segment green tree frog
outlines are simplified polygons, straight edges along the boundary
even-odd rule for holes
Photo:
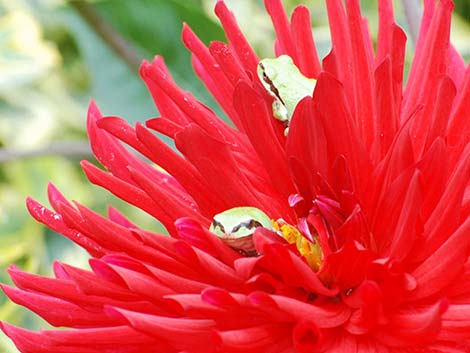
[[[254,246],[252,238],[254,232],[257,227],[263,227],[275,232],[275,229],[270,218],[262,211],[254,207],[235,207],[215,215],[209,230],[221,239],[228,245],[234,249],[247,256],[256,256],[257,252]]]
[[[290,120],[297,105],[305,96],[312,96],[316,81],[303,75],[288,55],[282,55],[276,58],[267,58],[260,61],[258,65],[257,72],[259,79],[270,95],[274,97],[272,108],[274,117],[282,122],[286,128],[283,134],[287,135],[289,126]]]

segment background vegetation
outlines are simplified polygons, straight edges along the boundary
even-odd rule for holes
[[[155,220],[115,199],[86,181],[79,167],[79,160],[84,158],[94,161],[86,141],[85,120],[88,101],[93,96],[105,115],[119,115],[133,123],[159,115],[137,73],[138,66],[141,59],[151,60],[155,54],[162,54],[179,84],[217,111],[216,105],[192,72],[189,54],[180,41],[181,24],[186,21],[207,44],[211,40],[224,40],[223,32],[212,12],[214,0],[107,0],[83,2],[69,2],[58,0],[0,0],[0,282],[10,283],[5,269],[12,263],[28,271],[50,275],[51,264],[54,259],[85,267],[86,255],[67,240],[36,223],[28,214],[24,205],[25,197],[30,196],[46,204],[46,185],[50,180],[69,198],[80,202],[101,213],[105,213],[108,204],[112,204],[144,228],[163,231]],[[225,0],[236,13],[242,27],[261,57],[272,56],[273,33],[268,16],[263,12],[261,0]],[[312,22],[320,54],[325,55],[329,49],[329,34],[323,1],[311,0],[306,2],[312,13]],[[0,292],[0,319],[34,329],[48,325],[12,304]],[[464,19],[470,17],[470,0],[460,1],[456,5],[462,16],[456,16],[453,37],[458,50],[470,57],[470,30]],[[375,0],[361,2],[370,21],[371,31],[375,33],[376,23]],[[7,339],[0,334],[0,352],[16,352]],[[405,18],[397,0],[397,14],[399,22],[406,28]],[[300,1],[284,0],[289,11]]]

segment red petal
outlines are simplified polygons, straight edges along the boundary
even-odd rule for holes
[[[329,160],[334,161],[338,155],[344,155],[353,176],[355,176],[355,187],[358,188],[358,194],[365,186],[361,185],[368,174],[370,170],[368,155],[359,139],[357,130],[348,109],[343,89],[342,84],[327,73],[321,73],[318,79],[313,98],[313,102],[318,113],[321,117],[323,124],[325,135],[328,142]]]
[[[110,134],[116,137],[130,146],[131,146],[143,154],[146,155],[150,154],[150,152],[142,142],[138,140],[136,136],[135,129],[128,123],[123,119],[119,117],[108,116],[108,117],[99,118],[96,122],[97,127],[104,130]]]
[[[127,150],[112,136],[97,126],[97,121],[102,118],[97,106],[92,102],[89,107],[87,119],[87,130],[93,152],[96,157],[100,162],[104,166],[115,176],[123,180],[132,183],[127,167],[130,166],[140,170],[150,177],[159,177],[158,172],[147,164],[137,158]]]
[[[11,325],[0,321],[0,328],[14,343],[19,350],[24,353],[61,353],[64,351],[57,350],[51,351],[51,347],[52,345],[49,338],[45,337],[38,333],[27,330],[17,327]],[[89,351],[86,353],[93,353],[93,351]],[[76,353],[82,353],[81,351]]]
[[[293,60],[296,65],[299,66],[299,63],[295,46],[293,41],[292,36],[290,25],[284,8],[280,0],[265,0],[264,3],[267,11],[271,18],[277,36],[281,51],[281,52],[277,54],[286,54],[290,56]]]
[[[390,317],[390,323],[377,332],[377,339],[385,344],[389,346],[403,347],[404,348],[434,341],[441,328],[441,317],[449,305],[444,301],[440,301],[432,306],[419,309],[415,307],[409,310],[403,309],[403,311],[395,314]]]
[[[209,51],[199,38],[194,33],[185,23],[182,34],[185,46],[193,53],[193,65],[197,74],[202,80],[213,96],[228,115],[237,128],[242,131],[242,126],[236,113],[233,106],[233,102],[232,98],[233,94],[233,86],[230,80],[228,80],[219,64],[216,61],[211,55]]]
[[[456,305],[451,304],[447,310],[442,316],[442,328],[438,335],[438,339],[445,341],[459,342],[470,341],[470,304]]]
[[[256,70],[259,60],[241,31],[232,12],[228,10],[225,3],[222,1],[217,1],[215,8],[215,13],[220,20],[224,29],[226,35],[231,46],[232,47],[246,70],[254,74]]]
[[[164,285],[151,276],[119,266],[114,265],[108,262],[106,257],[104,261],[96,260],[89,261],[93,269],[101,274],[105,272],[108,274],[112,272],[113,278],[119,277],[119,279],[112,282],[116,283],[121,282],[124,288],[129,289],[129,291],[145,299],[155,303],[162,301],[163,296],[176,293],[172,289]]]
[[[429,127],[426,141],[425,150],[439,137],[444,138],[445,136],[445,132],[450,115],[456,93],[456,88],[451,79],[447,76],[443,76],[439,81],[437,89],[437,95],[435,100],[433,103],[433,112],[431,120],[431,126]]]
[[[164,90],[156,83],[154,81],[156,67],[159,67],[162,72],[164,79],[171,80],[171,77],[165,65],[163,58],[159,56],[156,56],[151,64],[146,61],[143,62],[140,68],[140,75],[145,82],[156,104],[161,115],[172,120],[176,124],[183,126],[187,125],[191,120],[177,105]]]
[[[53,209],[57,211],[58,205],[60,203],[71,205],[69,202],[55,186],[50,182],[49,181],[47,190],[48,194],[48,199]]]
[[[225,288],[235,290],[241,286],[243,280],[233,268],[227,265],[206,253],[198,249],[193,247],[182,241],[178,242],[176,247],[179,254],[183,256],[186,260],[188,265],[200,275],[204,282],[209,283],[215,286],[222,286]]]
[[[376,63],[380,63],[388,56],[392,53],[391,46],[392,48],[392,41],[394,22],[395,22],[392,2],[389,0],[379,1],[378,4],[379,25],[378,29],[377,48],[376,59]]]
[[[400,261],[406,258],[419,235],[422,228],[422,223],[419,218],[421,210],[422,201],[422,189],[420,181],[420,174],[417,170],[411,179],[401,210],[391,241],[390,247],[384,253],[391,258]]]
[[[332,51],[328,59],[328,63],[324,62],[323,64],[324,70],[330,72],[342,82],[345,86],[345,93],[348,98],[351,111],[354,111],[354,87],[352,71],[350,68],[352,67],[352,59],[351,38],[348,30],[345,30],[348,26],[346,14],[341,0],[326,0],[332,45]],[[332,65],[335,69],[332,70]],[[333,60],[335,64],[332,63]]]
[[[190,244],[196,247],[229,265],[232,265],[235,260],[241,257],[239,253],[228,247],[223,241],[203,227],[197,222],[191,219],[185,217],[177,220],[175,224],[179,236]]]
[[[272,295],[261,292],[254,292],[249,295],[250,302],[269,313],[270,310],[279,310],[284,311],[293,322],[302,322],[314,320],[316,326],[320,328],[332,328],[340,326],[347,321],[351,313],[350,309],[342,303],[315,303],[315,301],[308,303],[284,296],[278,295]]]
[[[140,208],[153,216],[162,222],[167,229],[171,232],[173,229],[173,223],[171,219],[167,217],[165,211],[155,204],[151,198],[138,188],[99,169],[92,164],[86,161],[82,161],[81,165],[90,182],[103,187],[118,197]]]
[[[146,121],[145,124],[148,128],[156,131],[174,140],[175,135],[183,129],[183,126],[176,123],[169,119],[162,117],[156,117],[158,118],[153,118]]]
[[[208,108],[195,99],[190,93],[184,91],[171,80],[169,79],[161,62],[155,61],[151,65],[149,78],[154,84],[158,85],[187,117],[191,119],[191,121],[197,124],[209,134],[218,138],[232,142],[237,142],[239,139],[238,133],[220,119]],[[163,115],[168,119],[172,116]]]
[[[137,170],[130,169],[131,176],[146,194],[150,196],[155,203],[160,206],[160,207],[174,223],[178,218],[185,216],[191,217],[208,226],[210,222],[209,220],[201,215],[197,206],[188,194],[185,199],[177,199],[163,180],[155,180],[155,183]]]
[[[134,312],[117,308],[108,308],[109,312],[127,323],[137,330],[152,336],[169,342],[180,349],[191,349],[192,346],[197,352],[202,347],[207,348],[207,352],[211,352],[212,341],[211,334],[212,330],[215,325],[214,321],[202,319],[170,318],[161,316],[151,315],[143,313]]]
[[[18,304],[26,307],[34,312],[43,318],[53,326],[80,327],[102,327],[115,325],[115,320],[109,318],[100,311],[95,312],[86,310],[69,301],[54,297],[21,290],[5,285],[0,285],[5,294],[14,302]]]
[[[286,198],[291,194],[295,192],[295,188],[291,180],[288,168],[284,150],[277,140],[276,136],[271,124],[272,119],[266,108],[265,100],[255,92],[249,85],[244,82],[240,82],[236,87],[233,98],[247,135],[267,171],[273,183],[275,189],[279,190]],[[253,116],[253,112],[256,112],[256,116]]]
[[[102,304],[101,301],[96,298],[89,297],[80,292],[73,281],[69,280],[50,278],[24,272],[15,266],[13,265],[7,270],[14,283],[20,289],[31,292],[35,292],[42,295],[59,298],[64,300],[73,302],[78,305],[85,307],[89,307],[95,310]],[[97,302],[95,304],[93,299]]]
[[[439,291],[452,282],[457,275],[462,271],[463,264],[467,261],[469,254],[469,248],[470,238],[468,235],[470,231],[470,219],[467,219],[443,244],[412,272],[417,281],[417,288],[408,296],[407,300],[414,300],[427,297]]]
[[[269,200],[254,188],[238,166],[228,145],[207,135],[202,129],[194,125],[190,125],[183,131],[176,136],[176,146],[196,167],[206,180],[211,187],[212,193],[216,194],[221,201],[226,205],[225,209],[231,208],[237,206],[253,206],[264,210],[269,215],[274,217],[280,213],[273,204],[273,200]]]
[[[393,26],[391,57],[392,65],[393,89],[395,100],[395,107],[398,114],[398,109],[401,105],[403,93],[402,94],[403,86],[403,82],[404,66],[405,56],[406,42],[407,40],[405,32],[399,27],[396,25]]]
[[[321,333],[317,326],[312,322],[307,321],[296,324],[293,330],[293,340],[294,346],[299,353],[308,353],[314,351],[318,349],[322,346]],[[316,318],[311,320],[316,322]]]
[[[223,331],[218,330],[216,332],[218,339],[217,344],[221,352],[225,352],[229,353],[234,352],[240,352],[255,353],[259,352],[268,353],[281,352],[282,348],[286,348],[288,338],[285,337],[285,332],[287,328],[281,325],[267,324],[266,325],[250,327],[237,330]]]
[[[419,153],[422,151],[426,136],[422,133],[427,131],[430,124],[429,120],[431,119],[434,108],[437,92],[436,88],[442,75],[446,75],[449,50],[449,41],[450,25],[453,3],[449,0],[445,0],[440,2],[429,29],[423,49],[423,56],[419,62],[414,62],[413,65],[418,65],[419,69],[416,72],[416,77],[409,77],[402,113],[402,120],[410,114],[418,104],[424,104],[424,109],[415,119],[412,132],[417,136],[413,140],[415,150]],[[426,81],[421,78],[426,76]]]
[[[237,85],[240,80],[243,80],[249,82],[250,80],[247,74],[230,46],[221,42],[215,41],[210,43],[209,50],[212,56],[213,56],[224,72],[226,76],[234,87]]]
[[[421,260],[433,253],[457,228],[462,221],[460,212],[461,208],[465,189],[470,177],[470,158],[467,152],[457,166],[446,184],[444,192],[434,210],[427,220],[425,224],[423,240],[427,246],[418,248],[415,254],[416,260]],[[470,146],[465,150],[470,152]]]
[[[127,326],[115,326],[117,327],[104,328],[54,331],[50,330],[45,330],[41,332],[44,339],[50,339],[54,346],[69,347],[73,349],[85,349],[90,346],[94,347],[98,351],[114,349],[118,346],[122,349],[126,349],[130,352],[147,352],[147,348],[150,346],[154,349],[170,349],[167,347],[163,348],[159,342],[150,336],[144,335],[133,329]]]
[[[465,77],[465,81],[461,89],[458,97],[447,128],[448,141],[450,146],[458,145],[467,141],[470,134],[470,129],[467,124],[468,124],[468,113],[470,110],[470,66],[469,66],[466,73]]]
[[[103,277],[98,277],[95,273],[64,264],[60,263],[55,263],[56,271],[59,267],[61,271],[65,272],[80,290],[83,293],[88,296],[90,301],[100,299],[100,303],[103,305],[118,305],[118,301],[122,305],[127,302],[137,302],[142,299],[136,294],[130,292],[121,286],[104,279]]]
[[[353,71],[353,76],[362,78],[358,80],[353,80],[355,96],[355,119],[361,136],[367,146],[370,146],[373,140],[373,133],[376,128],[376,122],[375,109],[373,99],[374,86],[372,78],[372,64],[370,61],[371,55],[367,52],[368,48],[362,24],[359,1],[357,0],[346,0],[346,7],[348,15],[349,25],[349,32],[351,36]]]
[[[398,111],[396,111],[395,100],[393,89],[392,70],[390,57],[387,57],[378,67],[375,72],[376,99],[377,119],[377,126],[375,138],[375,142],[373,155],[376,160],[381,160],[385,155],[389,148],[398,129],[399,120],[398,119]]]
[[[129,220],[121,213],[115,208],[111,206],[108,206],[108,215],[109,219],[115,223],[125,227],[130,228],[134,229],[139,227],[133,223]]]
[[[307,7],[301,5],[296,7],[291,18],[291,27],[292,37],[297,51],[298,59],[298,65],[300,70],[306,77],[317,78],[321,70],[321,66],[314,40],[311,25],[310,13]]]
[[[426,185],[426,193],[423,194],[424,198],[421,216],[423,220],[428,220],[432,212],[440,200],[445,188],[449,176],[448,167],[448,161],[449,157],[447,153],[447,149],[443,139],[437,139],[429,149],[427,153],[423,157],[417,164],[417,168],[421,171],[422,177],[422,185]]]
[[[75,230],[70,228],[65,224],[61,215],[57,213],[52,212],[36,201],[30,198],[28,198],[26,202],[28,210],[33,218],[49,227],[51,229],[65,236],[85,249],[93,256],[99,257],[105,254],[106,250],[99,245],[93,240],[87,237]]]
[[[203,214],[210,216],[224,210],[225,206],[218,197],[214,197],[211,193],[205,191],[209,189],[209,185],[194,166],[174,151],[166,144],[155,136],[141,125],[138,124],[136,130],[137,136],[152,152],[151,159],[156,163],[166,170],[177,179],[182,186],[186,189],[189,194],[193,196],[200,207]]]
[[[329,255],[326,258],[325,264],[320,273],[320,277],[327,282],[333,279],[332,283],[337,286],[342,290],[346,290],[354,287],[360,284],[365,279],[371,263],[375,256],[370,250],[358,247],[357,243],[353,241],[347,241],[342,248],[338,251]]]
[[[310,171],[310,174],[317,172],[325,178],[330,178],[327,143],[321,119],[314,108],[311,99],[307,97],[300,102],[295,111],[290,125],[286,148],[286,154],[291,158],[293,157],[300,161],[306,169]],[[299,183],[299,187],[305,187],[306,185]],[[311,184],[312,180],[306,183]]]
[[[264,253],[263,260],[267,262],[267,266],[274,272],[281,276],[285,283],[291,286],[303,288],[306,290],[315,294],[327,296],[333,296],[338,293],[338,289],[336,288],[331,289],[326,287],[316,274],[311,269],[305,261],[299,256],[288,250],[283,244],[274,243],[264,247]]]

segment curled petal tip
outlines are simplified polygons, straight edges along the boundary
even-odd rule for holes
[[[228,307],[237,306],[237,302],[235,300],[228,291],[220,288],[208,288],[202,291],[201,297],[204,301],[212,305],[220,307]]]

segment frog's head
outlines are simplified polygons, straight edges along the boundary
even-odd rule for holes
[[[258,209],[253,207],[236,207],[218,214],[214,216],[212,223],[209,230],[217,236],[229,246],[246,256],[257,256],[258,254],[253,242],[252,238],[256,228],[263,227],[275,231],[272,221],[265,213]]]
[[[290,72],[292,68],[296,68],[293,62],[292,58],[287,55],[282,55],[276,58],[267,58],[262,60],[258,63],[257,72],[259,78],[264,87],[271,93],[280,98],[278,91],[278,86],[288,83],[283,81],[288,79]]]
[[[220,238],[223,239],[239,239],[253,235],[256,228],[261,227],[273,229],[272,221],[264,212],[254,207],[236,207],[218,214],[214,216],[212,223],[209,230]]]
[[[257,72],[259,80],[267,91],[274,99],[272,103],[272,110],[274,118],[281,121],[284,125],[285,129],[284,133],[287,135],[291,118],[299,102],[306,96],[311,96],[315,86],[316,80],[304,76],[288,55],[282,55],[276,58],[267,58],[260,61],[258,65]]]

